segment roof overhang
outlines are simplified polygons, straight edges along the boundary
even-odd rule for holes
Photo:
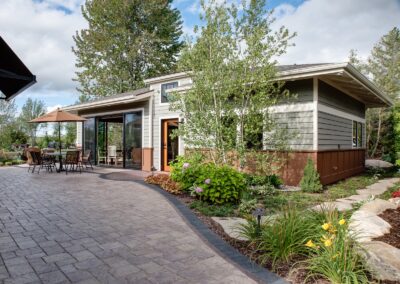
[[[278,78],[285,81],[296,80],[317,77],[322,80],[352,97],[364,103],[366,107],[371,108],[393,106],[393,101],[385,94],[373,83],[366,77],[357,70],[354,66],[349,63],[339,63],[337,64],[327,64],[286,71],[278,72]]]
[[[146,84],[155,84],[168,81],[181,79],[189,77],[189,76],[188,72],[179,72],[181,73],[176,73],[158,77],[146,79],[144,82]]]
[[[86,110],[90,110],[103,107],[119,105],[124,105],[136,102],[147,101],[152,96],[153,92],[154,91],[150,90],[146,92],[139,95],[132,94],[128,93],[126,95],[117,97],[112,97],[104,99],[97,101],[88,102],[70,106],[64,107],[63,106],[62,110],[74,112],[79,111]]]
[[[31,73],[31,72],[8,45],[0,35],[0,99],[10,100],[31,86],[36,83],[36,76]]]

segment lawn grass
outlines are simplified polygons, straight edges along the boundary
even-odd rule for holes
[[[378,198],[382,199],[387,200],[393,197],[391,196],[393,192],[398,191],[400,187],[400,182],[397,183],[395,183],[395,185],[391,187],[385,192],[377,197]]]
[[[325,186],[323,192],[319,193],[305,193],[300,191],[294,192],[280,192],[275,195],[266,197],[264,200],[264,204],[267,212],[274,213],[281,211],[282,207],[290,205],[291,207],[294,206],[299,209],[305,209],[326,201],[333,201],[340,198],[344,198],[356,194],[358,189],[362,189],[376,182],[381,178],[389,177],[394,175],[394,172],[378,175],[374,173],[366,173],[343,180],[331,185]]]

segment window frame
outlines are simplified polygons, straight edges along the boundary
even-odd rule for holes
[[[352,123],[352,148],[356,149],[363,148],[363,142],[364,144],[363,137],[363,127],[364,129],[363,123],[359,121],[353,120]]]
[[[160,104],[170,104],[170,100],[169,102],[168,97],[165,90],[172,89],[179,87],[179,81],[174,81],[170,82],[162,83],[160,85]],[[164,91],[164,97],[163,94],[163,86],[172,85],[173,85],[175,84],[177,85],[170,88],[165,88]],[[164,98],[168,99],[164,102],[163,103],[163,98]]]

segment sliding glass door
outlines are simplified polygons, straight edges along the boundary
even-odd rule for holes
[[[124,168],[130,168],[140,170],[142,169],[142,127],[143,129],[142,120],[142,111],[138,111],[136,112],[128,113],[124,114]]]
[[[90,158],[92,162],[94,162],[96,153],[95,154],[96,148],[96,123],[95,118],[88,118],[83,124],[84,131],[83,132],[83,150],[86,155],[90,150]]]

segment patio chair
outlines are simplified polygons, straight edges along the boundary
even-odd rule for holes
[[[29,173],[32,167],[32,173],[34,173],[37,166],[38,168],[38,175],[40,172],[40,168],[44,168],[48,171],[53,171],[53,167],[55,170],[55,164],[54,160],[51,160],[43,159],[40,149],[36,148],[31,148],[26,151],[28,162],[28,171]]]
[[[79,156],[80,158],[80,151],[67,151],[66,153],[66,157],[64,161],[64,168],[67,175],[68,171],[77,171],[78,167],[81,174],[82,173],[82,169],[79,165],[80,161]],[[68,168],[69,165],[69,170]]]
[[[100,163],[106,164],[107,162],[107,157],[104,151],[100,151],[100,150],[99,148],[97,153],[98,153],[97,157],[98,155],[98,164],[102,164]]]
[[[88,165],[90,165],[90,168],[93,170],[93,167],[90,159],[91,157],[91,150],[87,150],[84,155],[81,155],[80,162],[80,167],[86,166],[85,167],[86,169],[89,168]]]
[[[37,166],[38,166],[38,175],[40,171],[41,160],[40,162],[40,149],[32,148],[28,148],[26,151],[27,160],[28,166],[28,172],[30,172],[32,168],[32,173],[34,173]]]
[[[111,159],[116,165],[116,161],[117,155],[116,146],[114,145],[112,146],[108,146],[107,161],[108,165],[110,165]]]

